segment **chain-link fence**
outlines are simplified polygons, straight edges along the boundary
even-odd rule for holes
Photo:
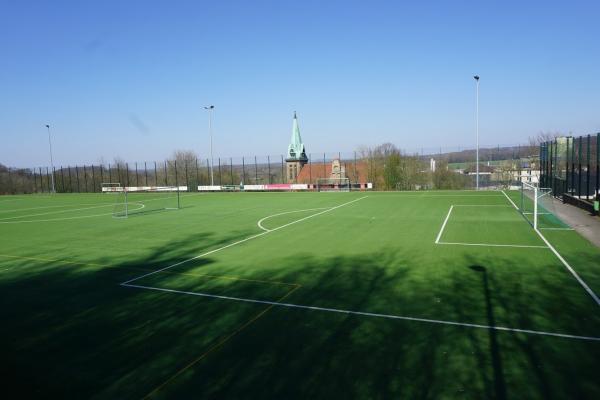
[[[188,191],[197,191],[199,186],[268,185],[290,183],[314,184],[319,179],[335,177],[348,179],[354,185],[372,183],[375,190],[462,189],[475,188],[476,178],[475,149],[420,149],[410,152],[400,150],[390,143],[372,148],[366,148],[352,152],[309,153],[307,162],[291,173],[284,155],[236,157],[201,158],[188,151],[178,152],[169,160],[145,162],[126,162],[118,160],[112,163],[83,165],[27,168],[11,168],[0,165],[0,194],[35,193],[51,192],[53,181],[55,191],[60,193],[89,192],[101,192],[103,183],[115,183],[130,187],[186,186]],[[509,185],[527,173],[531,174],[538,146],[518,146],[491,146],[480,149],[479,178],[480,187],[496,187]]]

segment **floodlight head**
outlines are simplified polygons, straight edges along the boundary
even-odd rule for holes
[[[214,105],[209,105],[211,106],[205,106],[204,108],[208,110],[214,109]]]
[[[48,128],[50,127],[48,124],[44,125]]]
[[[474,78],[476,81],[479,81],[480,77],[477,75],[475,75]]]

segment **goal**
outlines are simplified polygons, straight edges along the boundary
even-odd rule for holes
[[[118,193],[113,209],[112,217],[116,218],[127,218],[132,215],[171,210],[176,210],[181,208],[181,204],[179,187],[175,186],[169,186],[165,187],[154,187],[134,188],[122,187],[114,191]]]
[[[318,178],[316,182],[316,188],[318,192],[327,192],[336,191],[349,192],[351,189],[350,181],[349,178]]]
[[[123,188],[122,188],[120,183],[101,183],[101,189],[102,193],[116,193],[121,192]]]
[[[552,190],[549,188],[540,188],[533,184],[525,182],[521,182],[519,210],[526,220],[531,224],[534,229],[570,229],[568,225],[562,221],[557,217],[554,204],[555,200],[552,195]]]

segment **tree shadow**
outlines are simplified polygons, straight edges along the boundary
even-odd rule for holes
[[[421,398],[460,397],[493,398],[522,397],[598,397],[600,388],[594,372],[600,351],[598,344],[465,327],[249,303],[122,287],[119,283],[246,237],[245,230],[221,237],[210,233],[193,235],[155,247],[145,255],[109,266],[109,256],[95,260],[96,265],[62,265],[57,262],[11,261],[18,274],[0,275],[0,296],[4,325],[0,333],[3,356],[1,371],[7,392],[20,393],[22,398],[141,398],[185,367],[191,366],[155,394],[160,398]],[[536,288],[506,269],[527,261],[516,257],[462,257],[456,266],[422,271],[415,267],[415,249],[387,249],[359,255],[316,256],[291,252],[279,258],[276,268],[238,271],[242,275],[262,280],[303,284],[284,301],[295,304],[484,324],[535,328],[561,309],[582,310],[579,298],[556,298],[562,282],[550,273],[539,277]],[[154,274],[155,284],[219,294],[231,293],[240,298],[276,300],[291,288],[257,282],[244,283],[215,277],[236,272],[211,255],[162,274]],[[558,324],[575,327],[585,314],[575,311]],[[589,318],[586,328],[598,327],[597,319]]]
[[[502,361],[498,344],[497,334],[497,330],[493,329],[488,329],[490,348],[490,353],[492,362],[494,381],[495,394],[494,398],[501,399],[506,399],[506,390],[502,365]],[[487,325],[492,327],[497,326],[496,320],[494,314],[491,297],[492,297],[489,286],[487,271],[485,267],[478,265],[472,265],[468,267],[476,273],[481,275],[482,284],[485,300],[485,306],[487,321]]]

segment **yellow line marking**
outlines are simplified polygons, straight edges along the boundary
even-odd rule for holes
[[[151,397],[166,386],[183,373],[206,357],[215,350],[221,347],[232,338],[264,315],[275,306],[272,304],[242,325],[230,334],[216,343],[199,356],[182,368],[169,378],[146,395],[143,399],[147,399]],[[301,287],[298,285],[275,302],[281,302],[295,291]]]
[[[0,257],[46,262],[54,262],[66,264],[87,266],[96,267],[116,268],[130,270],[134,270],[143,272],[147,272],[149,270],[141,268],[92,263],[70,261],[66,260],[32,257],[17,256],[13,255],[0,254]],[[301,285],[297,283],[294,283],[275,281],[252,279],[233,276],[224,276],[186,272],[162,271],[160,272],[163,273],[175,275],[179,275],[199,277],[204,277],[218,279],[224,279],[238,281],[243,281],[275,285],[282,285],[296,287]]]

